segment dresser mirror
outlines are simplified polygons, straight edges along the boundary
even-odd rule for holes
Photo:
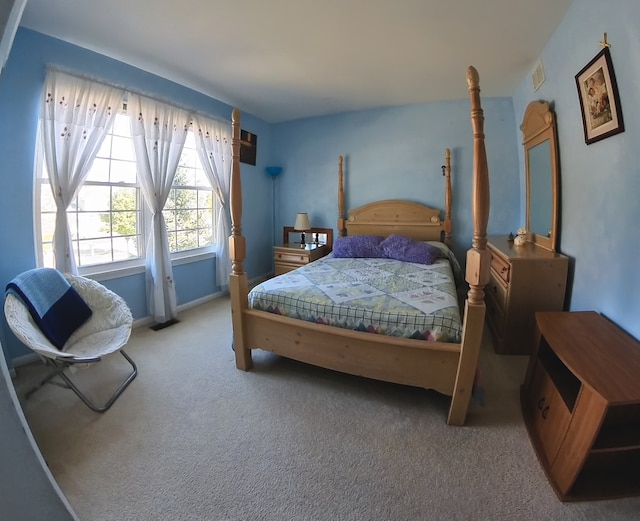
[[[525,162],[526,192],[526,228],[528,232],[528,240],[542,247],[552,251],[556,251],[558,211],[558,161],[555,116],[548,103],[544,101],[533,101],[527,106],[521,127],[523,139]]]

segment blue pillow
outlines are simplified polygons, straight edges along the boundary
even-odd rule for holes
[[[440,257],[440,250],[432,245],[421,241],[417,241],[405,236],[394,234],[386,238],[379,246],[385,256],[392,259],[415,263],[426,264],[432,264]]]
[[[368,235],[356,235],[354,236],[340,237],[334,242],[333,249],[333,256],[339,258],[374,258],[385,257],[379,247],[384,238],[382,236]]]

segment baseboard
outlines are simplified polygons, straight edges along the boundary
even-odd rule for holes
[[[28,354],[22,355],[12,359],[11,362],[13,367],[10,371],[11,377],[15,378],[16,375],[15,368],[36,362],[40,360],[39,356],[34,352]]]
[[[201,298],[193,300],[187,303],[183,304],[177,306],[177,310],[179,314],[179,312],[187,310],[228,294],[228,291],[220,291]],[[133,324],[133,328],[143,327],[147,327],[154,324],[154,320],[152,316],[147,316],[134,320]]]

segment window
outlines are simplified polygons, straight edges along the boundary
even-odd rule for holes
[[[118,267],[141,264],[144,253],[144,203],[136,172],[135,158],[128,117],[124,111],[116,116],[113,128],[106,138],[83,185],[67,211],[76,263],[81,273],[109,269],[108,264],[119,263]],[[171,253],[180,253],[182,257],[197,254],[204,248],[213,246],[217,202],[196,152],[194,135],[190,130],[163,215],[166,219]],[[56,209],[42,153],[40,153],[41,171],[37,177],[36,190],[36,208],[40,209],[36,220],[38,227],[40,266],[53,267],[55,263],[52,248]]]
[[[180,162],[173,182],[173,186],[166,203],[163,212],[167,228],[170,249],[171,253],[212,246],[214,242],[215,219],[217,214],[212,189],[201,163],[196,150],[194,132],[189,131],[183,150]]]

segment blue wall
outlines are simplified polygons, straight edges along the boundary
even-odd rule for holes
[[[274,133],[274,153],[284,168],[277,185],[278,226],[292,225],[297,211],[308,211],[312,225],[335,228],[338,214],[337,191],[338,154],[345,156],[345,208],[353,208],[378,199],[408,199],[443,209],[445,184],[441,168],[445,161],[445,149],[450,147],[452,156],[453,219],[454,251],[462,263],[466,251],[470,246],[473,229],[471,218],[471,184],[473,145],[470,115],[470,101],[462,100],[376,109],[307,119],[276,125]],[[490,234],[507,233],[516,229],[519,215],[518,143],[513,130],[514,113],[511,98],[491,98],[482,100],[485,116],[485,132],[490,175],[492,205],[489,224]],[[466,70],[461,70],[460,81],[466,82]]]
[[[561,200],[560,250],[571,258],[569,302],[571,310],[595,310],[607,316],[634,336],[640,339],[640,302],[637,297],[640,279],[637,263],[640,240],[640,160],[638,154],[640,139],[640,105],[637,101],[640,82],[640,3],[636,0],[620,0],[608,3],[595,0],[574,0],[564,19],[542,53],[546,81],[536,93],[527,77],[513,97],[517,123],[521,119],[527,104],[532,100],[543,99],[553,102],[557,117],[560,158]],[[605,31],[612,46],[610,50],[620,95],[626,132],[589,145],[585,145],[575,75],[602,49],[599,45]],[[521,166],[521,179],[525,175]]]
[[[119,85],[218,117],[230,120],[232,107],[212,98],[172,82],[109,58],[20,27],[17,33],[8,61],[0,79],[0,180],[4,188],[0,191],[0,242],[3,252],[0,258],[0,284],[3,288],[9,280],[22,271],[35,267],[33,191],[34,173],[33,165],[40,97],[45,75],[45,66],[50,64]],[[259,119],[243,113],[242,127],[259,135],[258,166],[243,165],[244,192],[247,206],[255,210],[255,214],[246,214],[244,232],[247,237],[248,251],[246,269],[250,277],[264,274],[270,270],[270,259],[265,263],[263,254],[255,252],[271,246],[270,234],[266,243],[264,234],[269,234],[270,227],[265,227],[263,216],[271,213],[271,204],[260,194],[272,188],[264,173],[270,142],[271,126]],[[216,293],[214,259],[175,266],[177,299],[179,305]],[[148,315],[143,273],[124,278],[105,280],[104,284],[124,297],[132,309],[135,319]],[[10,360],[27,353],[9,331],[2,315],[0,331],[0,340]]]

